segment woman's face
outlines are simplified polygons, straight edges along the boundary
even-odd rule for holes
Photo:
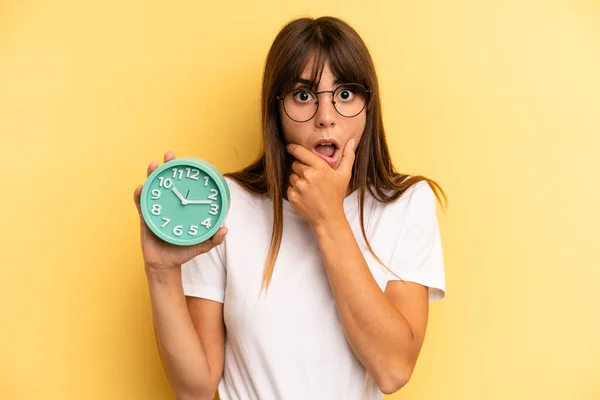
[[[332,103],[332,93],[322,93],[317,96],[319,101],[317,114],[311,119],[305,122],[296,122],[289,117],[284,110],[282,100],[279,108],[282,124],[283,134],[286,144],[290,143],[299,144],[312,152],[327,162],[331,168],[335,169],[339,167],[344,147],[351,138],[355,138],[355,142],[357,146],[364,132],[366,121],[366,109],[362,110],[359,114],[351,118],[344,117],[337,112]],[[315,92],[335,90],[339,85],[330,68],[329,63],[325,63],[321,79]],[[311,79],[311,74],[313,61],[310,59],[300,78],[307,81]],[[297,81],[295,88],[307,87],[310,91],[309,85]],[[301,101],[307,99],[307,94],[299,94]],[[347,98],[350,94],[341,92],[340,96]]]

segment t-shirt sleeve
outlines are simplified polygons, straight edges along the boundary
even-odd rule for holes
[[[442,245],[436,210],[436,198],[432,189],[426,181],[422,181],[415,184],[406,194],[410,196],[405,224],[393,251],[389,268],[403,280],[420,284],[429,288],[429,301],[442,300],[446,294],[445,275]],[[388,271],[388,281],[399,279]]]
[[[223,255],[224,242],[205,253],[197,256],[182,265],[182,282],[184,293],[187,296],[203,298],[223,303],[225,298],[226,278],[226,270]]]

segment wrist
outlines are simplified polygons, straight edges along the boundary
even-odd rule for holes
[[[168,268],[162,268],[146,265],[145,268],[145,272],[148,280],[154,282],[165,284],[177,281],[181,281],[181,266],[179,266]]]
[[[349,224],[345,215],[346,214],[341,213],[334,217],[328,218],[323,219],[317,222],[313,223],[313,229],[317,237],[324,236],[329,236],[347,227],[349,228]]]

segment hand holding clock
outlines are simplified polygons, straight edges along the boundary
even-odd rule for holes
[[[172,244],[162,240],[153,233],[149,228],[143,218],[140,203],[140,199],[143,186],[141,185],[134,190],[134,201],[139,214],[140,224],[141,244],[146,271],[153,270],[164,270],[176,268],[200,254],[208,252],[214,247],[221,244],[227,232],[227,228],[222,227],[209,239],[199,244],[188,246],[180,246]],[[187,200],[174,188],[173,192],[181,200],[183,205],[196,204],[211,204],[211,201],[201,200]],[[154,161],[149,164],[147,171],[148,177],[159,165]],[[166,163],[175,159],[175,155],[171,152],[167,152],[164,156],[164,162]]]

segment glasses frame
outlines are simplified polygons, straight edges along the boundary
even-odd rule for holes
[[[370,98],[371,90],[367,87],[361,84],[357,83],[347,83],[343,84],[340,84],[336,89],[327,91],[314,92],[311,90],[305,90],[315,95],[316,100],[315,104],[316,106],[315,111],[311,117],[305,120],[297,120],[291,117],[285,107],[285,102],[283,103],[283,107],[284,111],[289,118],[294,121],[300,123],[307,122],[314,118],[318,112],[319,106],[319,99],[318,95],[326,93],[331,93],[332,97],[331,101],[333,105],[336,112],[341,116],[345,118],[353,118],[360,114],[366,107],[368,102]],[[364,90],[366,94],[365,103],[361,109],[355,114],[351,116],[347,116],[340,113],[336,106],[335,97],[335,92],[343,88],[347,88],[349,86],[359,86]],[[277,100],[282,101],[291,93],[297,91],[301,91],[302,88],[290,89],[284,96],[276,96]]]

